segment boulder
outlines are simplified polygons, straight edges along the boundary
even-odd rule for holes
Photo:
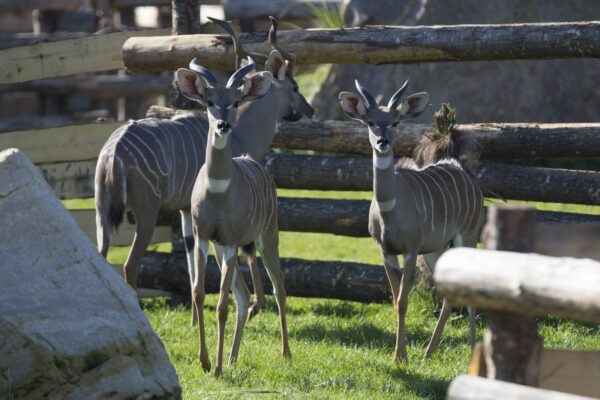
[[[599,122],[600,92],[600,59],[560,59],[556,60],[535,60],[427,63],[400,65],[334,65],[313,101],[318,117],[324,119],[348,118],[341,112],[337,99],[339,91],[355,91],[354,82],[356,78],[375,96],[383,94],[386,102],[406,79],[410,79],[409,93],[424,91],[429,93],[433,110],[437,110],[442,102],[448,102],[457,109],[458,123],[495,122]],[[600,20],[600,3],[596,0],[485,0],[381,0],[386,6],[376,7],[373,0],[346,0],[345,23],[360,24],[422,25],[491,24],[553,22]],[[426,110],[415,122],[429,123],[432,119],[432,112]]]
[[[38,170],[24,154],[14,148],[0,153],[0,291],[0,397],[26,399],[181,398],[181,391],[176,373],[162,344],[139,307],[135,293],[100,255],[53,193]]]

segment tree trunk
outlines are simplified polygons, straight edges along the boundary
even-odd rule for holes
[[[286,291],[288,296],[327,298],[365,302],[380,302],[389,301],[391,294],[384,270],[378,266],[345,262],[331,262],[296,259],[281,259],[281,266],[284,274]],[[167,291],[181,295],[183,299],[190,299],[190,285],[187,268],[185,253],[163,253],[147,252],[143,259],[139,283],[140,287]],[[206,276],[206,293],[219,293],[220,273],[214,257],[210,256]],[[265,289],[268,294],[272,294],[272,287],[261,260],[260,265],[261,275]],[[252,287],[252,283],[249,268],[245,265],[240,264],[240,268],[243,274],[248,287]]]

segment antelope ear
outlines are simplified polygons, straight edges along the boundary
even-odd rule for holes
[[[424,92],[420,92],[409,96],[397,109],[402,117],[416,117],[422,113],[426,107],[429,101],[429,97],[428,93]]]
[[[277,80],[282,81],[284,80],[286,75],[287,65],[281,54],[277,50],[273,50],[269,55],[266,63],[265,64],[265,70],[271,72],[273,76],[277,78]]]
[[[206,94],[207,86],[204,80],[193,71],[181,68],[176,71],[176,79],[180,92],[187,98],[204,104]]]
[[[259,99],[266,95],[271,86],[273,76],[269,71],[264,71],[253,74],[245,79],[243,85],[239,89],[243,101],[250,101]]]
[[[366,116],[367,112],[367,108],[361,98],[357,95],[353,93],[349,92],[341,92],[339,95],[339,99],[340,105],[343,111],[352,118],[360,120],[364,120]]]

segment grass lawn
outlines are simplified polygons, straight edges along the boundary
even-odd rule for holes
[[[269,296],[267,308],[246,326],[239,359],[235,366],[225,366],[223,377],[218,380],[203,372],[197,359],[198,349],[197,331],[189,326],[190,310],[182,308],[173,310],[166,306],[164,299],[143,300],[144,311],[162,340],[177,370],[185,399],[208,398],[265,398],[399,398],[406,399],[429,398],[444,398],[449,382],[453,377],[466,372],[470,352],[468,346],[468,321],[465,313],[455,312],[450,318],[438,351],[431,360],[422,360],[426,344],[436,323],[438,307],[431,295],[421,290],[412,290],[407,319],[410,360],[408,364],[391,365],[395,340],[395,317],[392,304],[364,304],[333,300],[288,298],[287,309],[292,361],[286,361],[279,355],[280,343],[278,317],[273,299]],[[280,232],[280,250],[283,257],[297,257],[311,259],[354,261],[375,264],[380,263],[377,247],[371,238],[358,239],[325,234]],[[600,350],[600,328],[553,318],[540,319],[546,346],[575,349]],[[370,192],[322,192],[295,190],[279,190],[279,196],[370,199]],[[215,295],[208,295],[207,300],[206,324],[209,353],[214,368],[216,340]],[[534,203],[540,209],[598,214],[599,207]],[[233,331],[235,314],[233,297],[230,297],[230,311],[227,329],[225,355],[227,359]],[[109,254],[109,261],[118,264],[124,261],[129,247],[113,247]],[[91,208],[94,203],[89,200],[65,200],[67,208]],[[153,250],[170,251],[170,243],[150,246]],[[483,314],[478,317],[478,339],[483,335]]]

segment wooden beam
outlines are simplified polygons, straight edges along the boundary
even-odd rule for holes
[[[584,224],[573,223],[571,224],[537,224],[535,234],[535,252],[541,254],[560,257],[565,257],[588,258],[600,261],[600,223]]]
[[[484,189],[484,194],[489,197],[496,197],[493,192],[507,199],[580,204],[600,205],[600,185],[598,185],[599,174],[595,172],[574,171],[546,168],[528,167],[490,163],[481,165],[476,172],[476,177]],[[364,157],[306,156],[275,153],[267,156],[263,163],[274,177],[278,188],[325,190],[372,190],[372,159]]]
[[[385,273],[382,267],[348,262],[335,262],[282,258],[281,264],[285,279],[286,295],[304,297],[332,298],[362,302],[381,302],[390,300],[391,294]],[[190,286],[185,253],[161,253],[149,252],[143,257],[139,283],[139,287],[164,290],[170,292],[182,294],[189,299],[190,293]],[[209,259],[206,277],[206,287],[207,293],[218,293],[220,282],[220,272],[212,255]],[[260,265],[261,275],[265,289],[268,294],[272,293],[272,287],[261,261]],[[249,269],[246,265],[239,265],[248,286],[252,285]]]
[[[533,400],[590,400],[594,398],[590,397],[583,397],[571,394],[530,387],[522,385],[466,375],[462,375],[453,379],[449,387],[447,395],[447,400],[495,400],[499,399],[508,400],[520,400],[524,399]]]
[[[99,118],[106,118],[109,114],[108,110],[95,110],[89,112],[81,113],[75,116],[61,114],[49,115],[24,115],[2,118],[0,121],[0,133],[15,131],[22,131],[35,129],[37,130],[53,128],[74,125],[79,125],[92,123]]]
[[[540,363],[540,388],[575,394],[583,396],[597,397],[600,392],[600,381],[598,378],[600,375],[600,352],[596,351],[584,351],[549,349],[544,349],[541,356]]]
[[[96,247],[96,233],[95,210],[70,210],[71,214],[81,229]],[[130,224],[125,220],[119,229],[119,230],[111,235],[111,245],[120,246],[131,245],[135,231],[135,225]],[[171,227],[159,226],[154,231],[151,243],[156,243],[171,242]]]
[[[0,84],[24,82],[31,80],[70,75],[81,73],[111,70],[122,68],[121,47],[127,39],[134,36],[139,37],[154,35],[163,35],[168,33],[168,30],[155,30],[131,31],[88,36],[86,37],[47,43],[39,43],[34,45],[11,48],[0,51]]]
[[[341,64],[374,64],[523,59],[590,58],[600,57],[600,40],[597,33],[600,28],[600,22],[578,22],[574,23],[554,23],[485,25],[422,26],[412,27],[382,26],[342,29],[317,29],[282,31],[278,33],[278,43],[288,51],[296,54],[299,63],[308,64],[334,63]],[[188,35],[184,36],[133,38],[126,41],[123,47],[123,61],[126,68],[133,72],[157,72],[171,70],[186,66],[192,58],[197,57],[201,64],[212,70],[230,70],[235,56],[230,38],[222,35]],[[247,50],[267,54],[266,33],[241,34],[241,40]]]
[[[0,8],[3,12],[10,11],[18,11],[38,9],[47,10],[62,10],[66,8],[76,8],[83,5],[84,1],[80,0],[0,0]]]
[[[171,79],[168,75],[142,74],[135,75],[79,75],[75,76],[46,79],[6,85],[0,85],[0,93],[7,92],[14,92],[33,91],[53,95],[64,95],[76,92],[83,92],[88,93],[93,99],[113,99],[117,97],[140,97],[158,94],[166,94],[168,90]]]
[[[467,124],[457,125],[455,131],[456,142],[467,148],[477,149],[480,159],[510,159],[597,158],[600,153],[600,123],[537,124],[517,123],[489,123],[485,124]],[[366,127],[359,122],[327,120],[319,121],[280,122],[272,147],[293,150],[309,150],[313,151],[344,154],[371,155],[372,149],[368,141]],[[412,157],[414,149],[423,135],[432,132],[433,128],[431,124],[417,124],[405,123],[393,129],[395,138],[394,145],[394,154],[398,157]],[[152,105],[147,112],[146,117],[168,119],[187,111]]]
[[[31,45],[43,42],[51,42],[89,36],[89,33],[69,32],[46,33],[42,32],[38,33],[28,32],[0,32],[0,49],[5,49],[13,47]]]
[[[248,19],[252,19],[266,17],[271,15],[279,17],[281,13],[286,19],[293,18],[316,18],[309,4],[315,7],[320,8],[326,5],[329,9],[338,10],[341,6],[342,0],[255,0],[251,1],[243,0],[227,0],[223,5],[226,19],[237,19],[241,18]]]
[[[13,147],[21,149],[35,164],[71,161],[91,160],[97,158],[100,150],[112,132],[124,123],[122,122],[111,122],[94,124],[78,125],[38,130],[19,131],[0,134],[0,148],[8,148]]]
[[[61,199],[68,199],[87,198],[94,197],[94,179],[97,160],[90,160],[86,161],[80,161],[56,163],[39,165],[38,167],[55,194]]]
[[[439,294],[455,305],[471,305],[484,309],[543,315],[550,314],[584,322],[600,323],[600,263],[587,259],[560,258],[531,254],[521,254],[501,251],[466,249],[450,249],[438,262],[434,276]]]

